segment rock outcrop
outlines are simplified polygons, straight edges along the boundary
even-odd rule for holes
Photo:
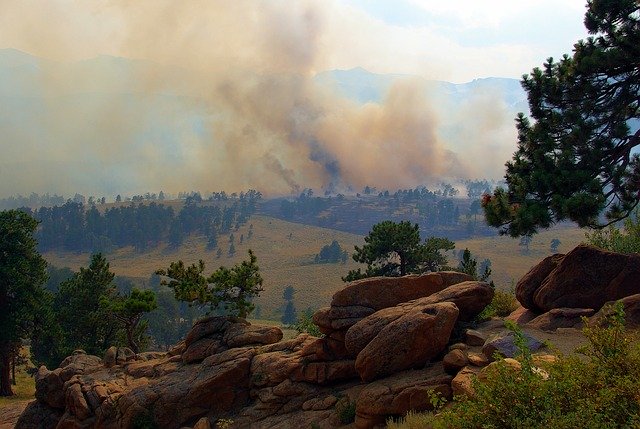
[[[547,312],[556,308],[578,308],[600,310],[608,301],[615,301],[640,292],[640,254],[627,255],[610,252],[586,245],[580,245],[565,255],[554,255],[547,258],[533,268],[516,285],[516,298],[526,308],[541,312]]]
[[[342,426],[345,416],[355,416],[356,428],[369,428],[384,421],[388,416],[431,407],[428,392],[433,389],[451,398],[451,383],[458,371],[467,366],[489,364],[476,345],[457,345],[444,364],[438,361],[446,354],[456,322],[472,320],[491,300],[494,291],[485,283],[472,281],[464,274],[446,272],[392,279],[373,279],[351,283],[334,295],[331,307],[318,311],[313,317],[327,336],[318,338],[306,334],[284,341],[280,328],[252,325],[244,320],[226,317],[210,317],[198,321],[182,341],[166,353],[135,353],[123,348],[110,348],[102,359],[77,351],[52,372],[41,366],[36,376],[36,401],[27,407],[16,428],[90,428],[119,429],[151,422],[163,429],[214,427],[220,419],[232,420],[231,427],[280,428],[317,426],[323,428]],[[478,335],[468,335],[469,343],[478,344]]]

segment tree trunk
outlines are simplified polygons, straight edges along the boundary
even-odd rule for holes
[[[14,354],[13,358],[12,359],[12,385],[16,386],[17,385],[16,374],[16,368],[17,358],[17,354]]]
[[[126,330],[127,336],[127,341],[130,347],[134,353],[138,354],[139,352],[139,347],[136,341],[135,340],[134,336],[137,325],[136,323],[135,325],[131,325],[127,326]]]
[[[10,378],[11,372],[11,361],[9,352],[5,350],[0,352],[0,397],[5,396],[12,396],[13,392],[11,386]]]

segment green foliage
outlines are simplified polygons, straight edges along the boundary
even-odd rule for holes
[[[636,253],[640,253],[640,213],[637,209],[632,217],[625,219],[623,231],[611,224],[608,228],[591,232],[585,234],[588,243],[606,250],[627,254]]]
[[[348,255],[346,250],[343,250],[339,243],[334,239],[331,244],[323,246],[319,253],[315,256],[314,263],[337,263],[339,262],[346,263]]]
[[[527,348],[525,339],[515,324],[510,326],[516,337],[516,343],[521,353],[517,358],[522,367],[519,371],[501,362],[486,374],[486,379],[481,382],[476,380],[473,385],[476,394],[471,398],[460,398],[437,415],[427,415],[424,420],[429,422],[433,428],[506,428],[558,429],[581,428],[630,428],[640,426],[640,403],[638,399],[637,383],[640,378],[640,344],[632,342],[624,327],[624,315],[622,305],[618,303],[601,326],[588,328],[583,331],[590,343],[580,350],[584,358],[575,355],[560,357],[554,363],[538,363]],[[399,424],[396,428],[410,427]]]
[[[520,113],[517,118],[518,148],[512,160],[507,163],[506,181],[508,189],[498,189],[482,199],[488,224],[500,228],[501,233],[515,236],[530,235],[559,221],[571,219],[583,227],[601,227],[601,215],[611,222],[627,217],[638,203],[638,185],[640,178],[640,158],[634,150],[640,143],[640,132],[636,125],[640,115],[638,95],[640,76],[637,59],[640,55],[640,4],[635,0],[590,0],[584,23],[592,37],[575,43],[572,57],[566,55],[557,63],[552,58],[523,78],[522,85],[527,92],[532,121]]]
[[[297,319],[297,314],[293,301],[290,300],[286,303],[285,307],[281,320],[283,324],[288,325],[290,325],[296,323]]]
[[[64,346],[60,358],[64,358],[77,348],[83,348],[88,354],[101,355],[105,349],[114,343],[118,329],[113,322],[110,311],[101,304],[105,299],[113,299],[116,295],[116,289],[113,280],[115,275],[110,270],[109,264],[102,254],[98,253],[91,256],[90,264],[88,268],[81,267],[79,272],[60,285],[54,301],[54,308],[64,336]]]
[[[304,312],[299,315],[297,320],[294,326],[294,328],[299,334],[304,333],[317,337],[322,337],[323,335],[320,331],[317,325],[316,326],[312,319],[312,315],[308,312]]]
[[[355,251],[352,258],[357,262],[368,264],[364,274],[360,269],[351,271],[344,277],[342,281],[350,281],[365,277],[380,276],[401,276],[411,273],[419,273],[438,270],[446,264],[446,257],[440,252],[454,249],[454,243],[445,238],[431,237],[421,244],[418,224],[413,225],[407,221],[397,223],[390,221],[384,221],[373,226],[372,230],[365,239],[365,245],[361,248],[355,245]]]
[[[150,411],[144,411],[135,416],[132,420],[131,425],[131,429],[158,429],[159,427],[155,421]]]
[[[338,401],[335,406],[339,421],[343,424],[350,424],[355,421],[356,411],[356,403],[351,401],[348,397],[345,396]]]
[[[46,263],[36,249],[37,245],[34,235],[38,222],[27,214],[19,210],[0,211],[0,396],[12,396],[12,391],[9,379],[9,370],[11,359],[19,352],[21,339],[30,337],[34,330],[34,324],[38,323],[38,317],[44,301],[48,300],[50,295],[42,286],[47,279],[46,268]]]
[[[156,274],[168,277],[168,281],[163,279],[162,284],[167,285],[172,288],[176,299],[201,305],[209,305],[213,310],[222,306],[230,314],[242,318],[246,318],[254,308],[251,299],[259,294],[262,290],[263,279],[260,275],[256,257],[252,250],[248,250],[249,260],[237,264],[230,269],[222,266],[208,277],[203,276],[205,265],[203,261],[186,267],[182,261],[173,262],[167,270],[158,270]]]
[[[471,276],[476,280],[487,281],[491,275],[490,261],[488,260],[483,261],[481,265],[483,270],[479,270],[477,260],[473,258],[471,253],[466,247],[463,253],[462,258],[457,269],[460,272],[465,273]]]
[[[101,297],[100,305],[114,318],[121,327],[126,335],[127,344],[135,353],[139,353],[141,348],[141,344],[144,340],[143,336],[146,329],[146,324],[142,319],[143,315],[152,311],[157,308],[156,296],[154,292],[150,290],[141,290],[134,288],[129,295],[118,295],[110,297],[105,296]]]
[[[487,320],[495,316],[500,317],[506,317],[518,308],[518,303],[514,295],[513,288],[509,291],[494,290],[494,296],[490,304],[477,316],[478,321]]]

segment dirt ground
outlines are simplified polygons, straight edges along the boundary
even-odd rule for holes
[[[28,404],[32,401],[30,400],[18,400],[14,402],[13,401],[8,404],[0,406],[0,429],[13,429],[19,417]]]

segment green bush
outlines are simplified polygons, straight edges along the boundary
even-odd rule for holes
[[[338,417],[339,421],[343,424],[349,424],[355,422],[356,410],[356,403],[350,401],[349,397],[344,397],[336,403],[336,410]]]
[[[583,355],[560,356],[556,362],[547,364],[542,368],[535,367],[530,352],[526,348],[521,331],[514,325],[510,326],[519,340],[521,371],[515,372],[504,364],[498,364],[494,371],[487,371],[487,378],[482,382],[474,382],[475,394],[474,398],[461,398],[436,415],[425,415],[423,420],[435,428],[474,428],[530,428],[559,429],[582,428],[640,428],[640,396],[638,392],[638,384],[640,380],[640,346],[632,342],[624,327],[624,314],[621,303],[617,305],[601,327],[587,328],[583,331],[589,341],[588,345],[577,351]],[[405,429],[416,426],[405,426],[401,423],[392,427]]]
[[[483,321],[495,316],[500,317],[505,317],[512,313],[518,307],[518,303],[516,299],[512,288],[510,291],[504,291],[496,290],[493,298],[490,304],[482,311],[478,317],[478,321]]]
[[[317,325],[313,322],[311,315],[305,312],[303,312],[298,318],[296,322],[293,327],[299,334],[304,333],[314,336],[319,337],[323,337],[323,335],[320,331]]]
[[[640,211],[636,210],[633,215],[624,221],[624,228],[621,230],[612,224],[608,228],[600,230],[595,230],[591,233],[585,233],[587,243],[610,251],[627,254],[636,253],[640,253]]]
[[[132,429],[158,429],[159,427],[152,416],[151,412],[147,411],[143,411],[137,415],[132,419],[131,426]]]

